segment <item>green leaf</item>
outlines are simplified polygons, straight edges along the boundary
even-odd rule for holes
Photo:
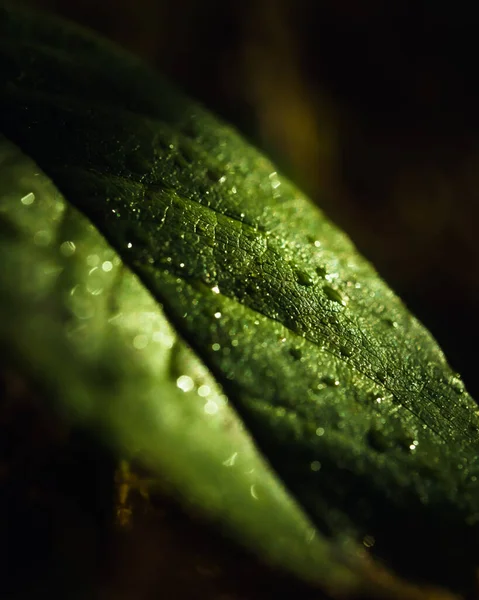
[[[270,560],[337,593],[368,588],[371,578],[364,548],[400,574],[464,590],[472,586],[478,551],[479,516],[478,445],[479,418],[477,407],[431,337],[341,232],[261,155],[224,124],[165,85],[148,67],[82,30],[13,9],[0,9],[0,130],[39,165],[74,208],[69,208],[42,176],[35,180],[7,144],[2,151],[0,223],[5,232],[2,242],[2,344],[37,383],[58,398],[69,412],[101,428],[115,442],[143,451],[174,489],[210,513]],[[262,459],[237,421],[239,414],[262,454]]]
[[[219,521],[273,564],[282,563],[286,554],[292,571],[304,578],[315,581],[314,568],[334,569],[330,582],[336,590],[358,585],[350,567],[338,563],[324,539],[316,538],[314,528],[269,469],[211,374],[170,326],[160,306],[86,218],[69,206],[50,181],[8,141],[0,141],[0,222],[2,226],[0,284],[2,289],[0,330],[3,349],[41,389],[56,399],[67,416],[99,431],[102,435],[124,449],[141,454],[160,476],[164,488],[179,491],[184,502],[202,507],[211,519]]]

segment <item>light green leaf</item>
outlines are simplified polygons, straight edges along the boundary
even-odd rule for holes
[[[365,541],[372,554],[403,575],[464,590],[472,584],[477,556],[479,509],[477,438],[479,419],[476,406],[428,332],[415,319],[343,234],[262,156],[225,125],[172,90],[144,65],[80,30],[6,9],[0,20],[0,69],[5,74],[0,93],[0,130],[38,163],[70,202],[90,220],[97,229],[50,191],[37,197],[32,180],[20,194],[14,184],[22,179],[11,164],[4,164],[3,173],[12,172],[11,190],[2,200],[2,222],[7,229],[1,285],[10,292],[3,301],[2,340],[42,386],[53,389],[69,410],[108,429],[111,437],[129,446],[147,446],[150,458],[179,491],[237,531],[244,529],[244,540],[277,563],[287,563],[300,576],[338,591],[369,586],[360,546]],[[295,502],[291,500],[238,426],[233,407]],[[257,475],[244,472],[258,461]],[[202,385],[208,387],[212,396],[198,394]],[[229,435],[225,421],[233,423],[234,438]],[[282,531],[272,545],[271,530]],[[32,190],[36,201],[24,200]],[[187,351],[177,334],[191,346]],[[104,243],[99,230],[115,251]]]

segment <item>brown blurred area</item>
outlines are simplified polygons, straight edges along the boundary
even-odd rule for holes
[[[466,3],[447,4],[420,1],[338,0],[245,0],[241,2],[207,0],[29,0],[34,4],[85,24],[146,58],[181,88],[232,123],[273,158],[351,238],[438,339],[454,368],[461,372],[471,393],[479,399],[479,383],[475,378],[479,324],[479,132],[479,83],[475,61],[478,30],[473,11]],[[113,468],[103,450],[91,450],[93,458],[84,458],[92,440],[64,441],[55,425],[45,450],[29,454],[19,468],[36,474],[16,482],[36,508],[44,503],[62,514],[51,537],[53,553],[82,551],[79,570],[93,573],[95,594],[100,600],[166,598],[209,598],[221,600],[291,597],[320,598],[264,569],[197,524],[180,515],[163,499],[155,509],[140,498],[133,528],[117,537],[105,534],[105,524],[114,513],[114,491],[101,491],[96,482],[113,485]],[[67,470],[77,464],[82,493],[70,479],[65,493],[65,478],[58,487],[36,481],[39,473],[58,473],[58,448],[63,448]],[[103,548],[109,567],[99,575],[92,566],[91,548]],[[71,537],[66,551],[58,540],[67,527]],[[3,416],[9,428],[13,417]],[[0,459],[0,488],[3,474]]]

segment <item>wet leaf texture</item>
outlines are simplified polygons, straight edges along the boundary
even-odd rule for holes
[[[476,406],[433,339],[355,249],[351,242],[257,151],[249,146],[236,132],[173,90],[140,62],[81,31],[3,9],[0,28],[0,125],[2,132],[38,163],[71,203],[90,219],[162,306],[170,322],[212,372],[272,466],[321,532],[339,543],[361,545],[404,575],[459,587],[472,580],[477,551],[479,511],[478,452],[479,419]]]

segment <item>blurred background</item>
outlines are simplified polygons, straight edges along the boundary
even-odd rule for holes
[[[478,23],[473,10],[463,2],[453,4],[421,1],[339,0],[201,0],[29,0],[36,5],[91,27],[148,60],[175,84],[231,123],[262,149],[355,241],[356,245],[438,339],[453,367],[461,373],[471,394],[479,399],[479,382],[475,377],[479,328],[479,128],[479,82],[476,65]],[[111,574],[98,576],[103,583],[95,588],[102,599],[156,598],[158,585],[165,587],[165,598],[214,598],[220,600],[278,597],[286,585],[235,550],[223,551],[226,542],[202,531],[202,525],[182,520],[165,499],[159,499],[152,518],[137,484],[131,493],[142,508],[134,529],[114,540],[101,529],[114,510],[109,499],[115,495],[114,467],[108,454],[80,435],[65,450],[62,466],[68,473],[74,464],[82,477],[69,481],[66,496],[83,498],[87,509],[78,509],[86,523],[74,526],[69,551],[83,549],[79,569],[90,572],[84,556],[106,545]],[[58,473],[58,448],[65,444],[61,428],[54,426],[51,434],[39,438],[49,449],[34,453],[42,471]],[[11,375],[3,387],[22,395],[31,412],[32,395],[18,389],[18,383]],[[70,514],[51,539],[63,539],[65,526],[78,518]],[[22,424],[18,435],[30,441],[32,436]],[[36,419],[34,427],[43,427],[43,416]],[[208,546],[214,547],[211,567]],[[108,493],[97,482],[112,486]],[[257,591],[262,584],[269,594]],[[149,552],[155,560],[143,560]]]

